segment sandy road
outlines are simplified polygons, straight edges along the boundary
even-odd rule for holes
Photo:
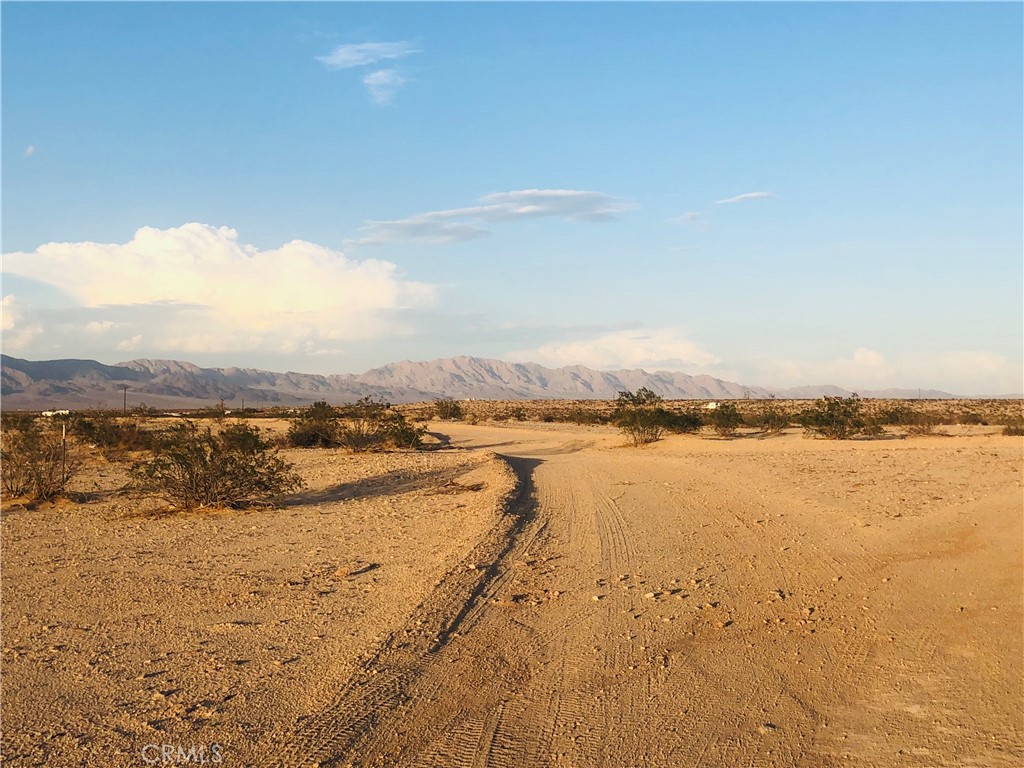
[[[830,443],[790,435],[768,441],[674,438],[642,450],[623,447],[618,436],[603,430],[444,426],[455,446],[492,449],[508,459],[523,483],[507,517],[434,592],[321,713],[300,723],[267,765],[447,766],[452,768],[524,766],[1008,766],[1022,764],[1021,451],[1020,442],[1001,437]]]

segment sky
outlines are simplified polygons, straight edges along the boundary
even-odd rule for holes
[[[680,371],[772,387],[830,383],[853,389],[935,388],[966,396],[1024,392],[1024,156],[1022,4],[699,3],[2,3],[2,348],[7,355],[30,359],[84,358],[113,363],[142,357],[315,373],[359,372],[394,361],[471,355],[545,364]]]

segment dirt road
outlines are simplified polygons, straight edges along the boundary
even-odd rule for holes
[[[444,426],[455,447],[487,447],[508,459],[522,483],[510,513],[467,559],[464,573],[451,574],[319,713],[301,722],[266,758],[266,765],[444,766],[450,768],[531,766],[624,767],[729,766],[1012,766],[1024,764],[1022,717],[1022,503],[1020,441],[996,436],[834,443],[791,435],[770,439],[713,440],[678,436],[642,450],[626,446],[608,429]]]

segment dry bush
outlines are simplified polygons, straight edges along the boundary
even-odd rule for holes
[[[201,429],[193,422],[185,420],[162,433],[154,449],[152,458],[137,462],[131,468],[132,486],[139,491],[159,496],[178,507],[188,509],[213,506],[238,506],[266,501],[278,495],[300,488],[304,484],[291,465],[279,456],[257,429],[243,423],[231,424],[216,434],[208,427]]]
[[[5,428],[0,437],[0,481],[4,494],[13,497],[23,496],[35,501],[47,501],[61,495],[69,482],[81,466],[81,455],[74,445],[69,445],[65,436],[52,429],[44,429],[35,420],[22,422],[20,428]]]
[[[318,401],[305,408],[290,422],[287,434],[288,444],[294,447],[310,448],[315,447],[330,447],[338,444],[340,433],[339,415],[336,409],[331,406],[325,401]]]
[[[443,420],[460,420],[463,416],[463,411],[461,405],[451,397],[442,397],[434,399],[434,409],[436,417]]]

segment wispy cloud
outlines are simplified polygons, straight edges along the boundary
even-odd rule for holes
[[[393,42],[363,43],[338,45],[327,55],[315,57],[329,69],[343,69],[371,65],[381,61],[398,59],[420,51],[411,42],[403,41]]]
[[[774,197],[773,193],[760,191],[758,192],[753,192],[745,193],[729,198],[716,201],[716,204],[730,204],[761,199],[766,199]]]
[[[36,153],[36,149],[35,145],[29,144],[25,150],[24,155],[27,157],[32,157]]]
[[[461,208],[440,210],[417,214],[403,219],[384,221],[368,221],[360,230],[365,233],[363,237],[345,242],[349,245],[375,245],[405,241],[441,244],[471,240],[488,234],[488,230],[467,222],[499,222],[542,217],[555,217],[578,222],[596,222],[617,219],[619,214],[636,207],[599,192],[575,190],[550,190],[530,189],[489,194],[479,199],[477,205]]]
[[[363,81],[375,103],[385,105],[391,102],[397,92],[407,81],[395,69],[386,69],[372,72],[363,77]]]
[[[690,211],[669,219],[669,223],[680,224],[702,228],[706,228],[710,223],[707,217],[698,212]]]
[[[385,61],[390,61],[402,58],[421,51],[412,43],[405,41],[391,42],[346,44],[337,46],[328,54],[316,58],[329,69],[340,70],[373,65]],[[400,88],[408,82],[394,67],[376,70],[365,75],[362,81],[374,102],[379,105],[386,105],[391,103]]]

